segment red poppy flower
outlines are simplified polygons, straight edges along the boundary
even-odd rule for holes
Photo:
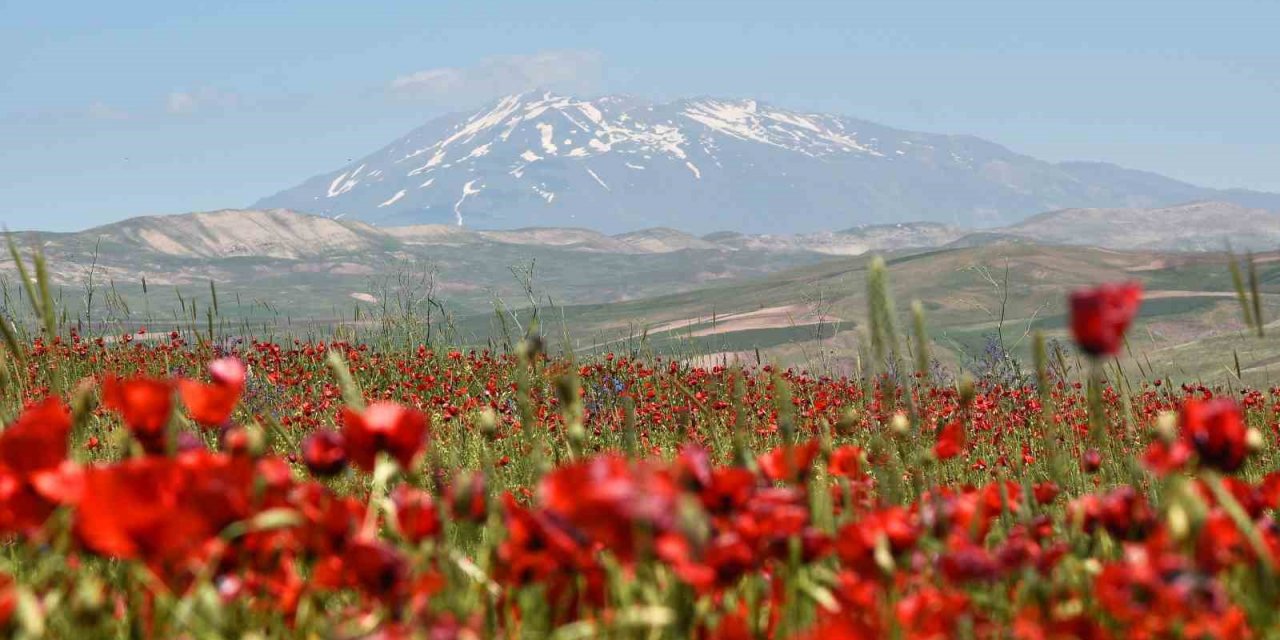
[[[83,477],[78,467],[66,459],[71,418],[64,406],[57,399],[51,399],[30,407],[0,434],[0,532],[20,532],[36,535],[58,504],[74,504],[83,493]]]
[[[1100,452],[1094,448],[1084,451],[1081,457],[1081,469],[1086,473],[1091,474],[1095,473],[1101,468],[1102,460]]]
[[[328,430],[321,430],[313,433],[304,439],[301,445],[302,454],[304,463],[313,475],[321,477],[333,476],[345,469],[347,462],[347,455],[344,446],[345,442],[341,434]]]
[[[549,511],[563,518],[596,541],[610,548],[628,560],[636,554],[637,531],[661,531],[672,524],[676,510],[676,485],[670,475],[648,464],[636,463],[617,455],[602,455],[589,460],[557,469],[544,477],[539,487],[541,499]]]
[[[945,460],[958,456],[963,449],[965,437],[964,425],[962,421],[957,420],[950,423],[942,429],[934,448],[934,454],[938,459]]]
[[[447,486],[444,493],[451,517],[456,521],[480,523],[486,519],[488,512],[488,484],[484,473],[478,471],[461,473],[455,477],[454,481]]]
[[[1182,406],[1179,417],[1182,439],[1195,450],[1201,464],[1229,473],[1238,470],[1243,464],[1248,453],[1248,447],[1246,443],[1248,430],[1238,405],[1229,398],[1217,398],[1209,400],[1188,399]]]
[[[236,358],[223,358],[210,363],[209,368],[212,379],[212,383],[205,383],[184,379],[179,382],[179,392],[193,420],[206,427],[217,427],[226,424],[239,401],[244,388],[246,377],[245,366]]]
[[[815,440],[804,444],[792,446],[782,445],[765,454],[760,455],[757,461],[761,471],[768,480],[779,482],[804,482],[810,473],[812,464],[819,451],[819,443]]]
[[[405,469],[412,468],[414,460],[423,447],[429,420],[424,413],[389,402],[378,402],[368,406],[362,414],[345,407],[342,412],[343,432],[347,453],[352,463],[361,470],[372,472],[376,463],[376,455],[380,452],[387,452]]]
[[[416,544],[439,535],[442,529],[439,511],[435,502],[429,493],[401,484],[393,493],[392,500],[395,506],[396,522],[401,535],[411,543]]]
[[[57,398],[50,398],[42,403],[29,408],[0,434],[0,463],[14,472],[27,477],[38,472],[54,470],[66,460],[68,448],[68,438],[72,425],[71,417],[63,404]]]
[[[589,551],[569,529],[543,512],[527,509],[519,505],[510,494],[503,494],[505,515],[506,535],[498,550],[499,563],[497,577],[507,583],[525,585],[546,580],[557,575],[572,575],[572,570],[588,562]]]
[[[861,465],[864,457],[864,453],[861,448],[851,445],[844,445],[832,451],[827,471],[833,476],[853,479],[858,478],[862,475]]]
[[[1069,298],[1070,316],[1070,325],[1073,336],[1080,348],[1088,354],[1095,357],[1113,355],[1119,352],[1125,334],[1141,305],[1142,287],[1137,283],[1113,283],[1086,290],[1079,290],[1072,293]]]
[[[162,453],[165,449],[168,424],[172,413],[172,386],[166,381],[140,377],[123,380],[112,376],[105,379],[102,386],[102,402],[107,408],[118,412],[133,435],[147,453]]]
[[[180,507],[181,469],[165,458],[143,458],[129,461],[113,466],[88,468],[85,478],[85,489],[94,499],[81,502],[76,514],[76,534],[86,547],[99,554],[119,558],[135,558],[144,557],[170,544],[177,544],[194,530],[184,530],[178,539],[169,539],[168,534],[176,532],[165,523],[177,525],[190,524],[195,529],[199,523],[175,517]],[[200,531],[200,535],[208,535],[208,531]]]
[[[373,596],[393,600],[403,596],[408,585],[409,570],[406,560],[395,548],[383,541],[360,539],[353,542],[345,552],[343,562],[354,583],[367,593]]]

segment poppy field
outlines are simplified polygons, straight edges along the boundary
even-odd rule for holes
[[[1063,294],[1072,343],[1053,348],[1041,337],[1018,376],[975,376],[930,365],[925,315],[917,305],[901,336],[882,262],[869,270],[866,364],[859,372],[829,373],[766,365],[701,366],[686,359],[618,352],[574,357],[532,333],[510,349],[378,345],[342,339],[212,341],[189,329],[113,336],[83,336],[44,313],[44,326],[25,338],[8,326],[0,357],[0,524],[0,632],[11,637],[104,637],[904,639],[961,638],[1263,638],[1280,636],[1280,523],[1280,390],[1195,384],[1127,372],[1116,358],[1142,302],[1138,284],[1112,284]]]

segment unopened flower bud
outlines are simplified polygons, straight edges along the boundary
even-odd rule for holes
[[[1168,528],[1170,533],[1174,540],[1179,541],[1185,540],[1190,533],[1191,526],[1190,517],[1185,508],[1181,504],[1175,503],[1169,507],[1167,514]]]
[[[899,436],[906,435],[910,429],[910,422],[907,416],[900,412],[899,413],[895,413],[890,422],[890,427],[893,433]]]
[[[960,379],[958,384],[959,400],[962,408],[968,408],[976,396],[976,383],[973,377],[969,374],[965,372]]]
[[[888,537],[883,533],[876,537],[873,556],[876,564],[885,574],[890,574],[894,571],[895,565],[891,551],[890,544]]]
[[[1178,424],[1178,416],[1176,412],[1168,411],[1164,411],[1158,415],[1154,427],[1156,435],[1162,440],[1166,442],[1172,442],[1177,438]]]
[[[1264,439],[1262,433],[1256,428],[1251,428],[1246,432],[1245,443],[1249,451],[1254,452],[1261,450],[1264,446]]]
[[[838,434],[846,435],[852,433],[858,421],[858,417],[857,412],[852,408],[843,412],[836,424],[836,430]]]
[[[476,424],[481,434],[487,439],[491,440],[496,437],[498,428],[498,414],[490,407],[486,407],[480,411],[476,417]]]

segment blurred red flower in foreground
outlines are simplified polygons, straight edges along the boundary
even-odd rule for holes
[[[72,425],[71,417],[59,400],[51,399],[27,409],[18,419],[0,434],[0,532],[27,531],[40,528],[57,504],[76,502],[82,490],[82,476],[76,466],[67,462],[68,439]]]
[[[1142,289],[1140,283],[1112,283],[1093,288],[1073,292],[1069,299],[1071,331],[1075,340],[1082,350],[1092,356],[1114,355],[1121,347],[1124,335],[1138,311],[1141,303]]]
[[[301,446],[304,463],[313,475],[324,477],[335,475],[345,469],[347,462],[347,455],[344,447],[345,441],[341,434],[328,430],[321,430],[313,433],[304,439]]]
[[[104,380],[101,392],[103,406],[120,414],[125,424],[147,453],[160,453],[165,450],[168,424],[172,413],[172,385],[166,381],[137,377],[125,380],[110,376]]]
[[[1198,456],[1201,464],[1229,473],[1238,470],[1243,464],[1248,453],[1247,438],[1248,431],[1239,407],[1233,400],[1226,398],[1216,398],[1209,400],[1188,399],[1182,406],[1179,418],[1183,440],[1194,449]]]
[[[950,423],[942,429],[934,448],[934,453],[936,457],[943,460],[952,458],[960,454],[964,446],[964,425],[961,421],[957,420]]]
[[[239,400],[244,388],[246,377],[246,368],[237,358],[225,358],[213,362],[208,366],[212,379],[212,383],[205,383],[184,379],[179,382],[179,388],[182,399],[194,420],[202,425],[210,427],[222,426],[228,421]]]
[[[376,462],[376,453],[386,451],[405,469],[411,468],[414,460],[424,444],[428,422],[426,414],[388,402],[379,402],[371,405],[362,412],[357,412],[347,408],[342,410],[343,432],[347,454],[351,462],[359,469],[372,472]]]

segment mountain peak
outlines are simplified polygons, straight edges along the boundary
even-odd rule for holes
[[[473,112],[438,118],[363,159],[257,202],[256,208],[280,207],[394,226],[430,223],[483,228],[511,228],[527,226],[589,227],[609,234],[656,226],[671,226],[697,234],[726,229],[758,233],[798,233],[917,220],[981,227],[1010,223],[1040,211],[1075,206],[1151,206],[1224,195],[1158,176],[1094,163],[1049,164],[976,138],[908,132],[846,117],[782,109],[751,98],[699,97],[659,103],[627,96],[573,97],[546,90],[507,95]]]

